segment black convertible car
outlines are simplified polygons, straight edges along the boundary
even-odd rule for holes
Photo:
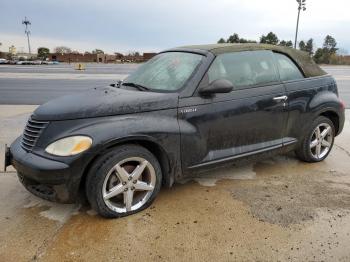
[[[175,181],[200,171],[252,156],[264,156],[293,150],[302,161],[315,162],[324,160],[331,151],[335,137],[342,131],[344,120],[344,104],[339,98],[335,80],[316,65],[307,54],[290,48],[255,44],[221,44],[217,45],[191,46],[172,49],[160,53],[140,67],[123,81],[104,88],[98,88],[53,100],[39,107],[29,119],[23,133],[6,152],[6,165],[13,165],[17,170],[20,181],[33,194],[52,201],[75,202],[79,191],[84,190],[91,205],[100,215],[107,217],[118,217],[132,214],[148,207],[154,199],[162,186],[171,187]]]

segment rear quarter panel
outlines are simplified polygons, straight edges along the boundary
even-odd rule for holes
[[[306,78],[301,80],[284,82],[288,98],[289,115],[286,130],[287,137],[291,138],[295,138],[299,140],[303,137],[305,133],[316,117],[326,111],[331,111],[337,114],[340,118],[340,122],[343,121],[344,113],[338,95],[337,86],[334,78],[326,74],[326,76]]]

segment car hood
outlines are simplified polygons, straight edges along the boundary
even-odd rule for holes
[[[128,90],[111,87],[102,88],[94,89],[77,94],[64,96],[50,101],[42,105],[35,110],[33,114],[33,119],[49,121],[87,118],[136,113],[158,110],[165,109],[176,108],[178,104],[178,93],[167,93],[147,92],[136,90]]]

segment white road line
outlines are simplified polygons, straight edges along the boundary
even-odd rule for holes
[[[69,80],[74,79],[80,80],[99,79],[123,79],[128,75],[126,74],[74,74],[64,73],[60,74],[46,73],[16,73],[8,72],[4,73],[0,72],[0,79],[54,79],[65,79]]]
[[[337,80],[350,80],[350,76],[332,76]]]

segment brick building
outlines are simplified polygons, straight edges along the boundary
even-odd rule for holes
[[[84,53],[86,54],[78,53],[52,53],[48,55],[49,60],[63,62],[71,63],[72,62],[90,62],[107,63],[111,63],[116,62],[117,58],[117,55],[98,54]]]
[[[158,54],[156,53],[143,53],[143,57],[144,61],[147,61],[154,57],[154,56]]]
[[[129,55],[123,56],[122,61],[123,62],[132,62],[136,63],[145,62],[147,61],[156,55],[158,53],[143,53],[143,55]]]
[[[86,63],[92,62],[103,63],[115,63],[120,61],[123,62],[143,62],[148,60],[153,57],[157,53],[144,53],[143,56],[125,56],[120,53],[116,53],[112,55],[106,54],[98,54],[84,53],[86,54],[78,53],[50,53],[48,57],[49,60],[70,63],[75,63],[79,62]]]
[[[9,58],[8,57],[8,54],[10,53],[6,52],[1,52],[0,50],[0,58],[5,59]]]

